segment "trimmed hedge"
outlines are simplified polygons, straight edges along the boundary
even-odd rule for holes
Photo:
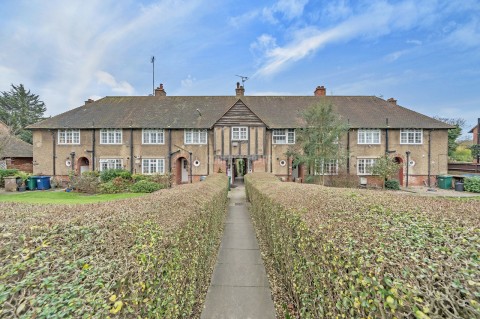
[[[111,316],[138,318],[194,318],[199,316],[209,283],[223,227],[227,203],[227,178],[223,175],[208,176],[206,183],[194,183],[137,198],[112,202],[80,205],[32,205],[13,203],[0,203],[0,225],[2,233],[0,237],[0,317],[49,318],[104,318]]]
[[[164,185],[153,182],[146,180],[140,180],[134,184],[130,187],[130,191],[134,193],[151,193],[159,190],[165,188],[165,186]]]
[[[302,318],[480,318],[480,264],[479,260],[480,234],[480,214],[478,210],[478,200],[454,201],[448,199],[419,197],[366,190],[336,189],[313,185],[280,182],[273,175],[262,173],[247,174],[245,179],[248,198],[252,206],[251,210],[262,246],[266,249],[265,256],[270,274],[283,290],[281,301],[284,305],[277,306],[278,317],[296,316]]]

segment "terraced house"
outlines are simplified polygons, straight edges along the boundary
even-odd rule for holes
[[[296,143],[296,130],[303,125],[301,111],[324,100],[332,103],[334,109],[349,125],[349,131],[339,144],[346,149],[348,156],[346,164],[328,163],[325,167],[325,173],[336,175],[340,171],[369,179],[369,167],[381,156],[387,153],[403,166],[397,175],[403,185],[406,178],[407,164],[410,184],[423,184],[430,177],[433,183],[436,175],[447,173],[447,135],[448,125],[398,105],[394,99],[385,100],[374,96],[327,96],[324,86],[317,87],[312,96],[247,96],[243,87],[238,83],[233,96],[167,96],[162,84],[157,88],[154,96],[106,97],[95,101],[89,100],[82,106],[30,126],[33,131],[34,174],[57,175],[67,175],[72,170],[78,173],[89,170],[103,170],[113,168],[124,168],[138,174],[172,173],[177,184],[198,181],[204,176],[217,172],[235,175],[235,165],[243,162],[245,172],[257,171],[273,173],[286,180],[302,180],[308,172],[303,166],[295,167],[286,153],[290,145]],[[406,155],[409,151],[409,163]]]

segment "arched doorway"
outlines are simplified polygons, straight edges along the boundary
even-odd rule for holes
[[[394,159],[397,164],[399,164],[399,170],[397,176],[398,179],[401,186],[405,185],[404,184],[403,182],[404,176],[403,159],[400,157],[395,157]]]
[[[89,171],[89,159],[85,157],[79,157],[77,161],[77,174],[81,174],[84,172]]]
[[[189,182],[188,163],[187,159],[184,157],[179,157],[176,161],[176,184],[188,183]]]

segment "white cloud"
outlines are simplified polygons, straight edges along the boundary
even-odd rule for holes
[[[129,95],[133,95],[135,91],[134,89],[128,82],[124,81],[118,82],[113,75],[109,74],[108,72],[102,71],[97,71],[95,74],[98,83],[107,85],[113,92],[121,94]]]
[[[394,5],[381,1],[373,4],[360,14],[353,15],[341,23],[329,28],[323,30],[313,26],[309,26],[294,32],[292,36],[292,40],[282,47],[276,47],[265,51],[264,56],[265,63],[254,73],[258,76],[270,76],[282,70],[291,64],[307,57],[313,54],[321,48],[329,44],[342,41],[361,38],[374,39],[390,33],[394,30],[406,30],[416,25],[424,15],[429,15],[434,8],[429,6],[417,7],[414,1],[409,1]]]
[[[467,48],[480,46],[480,24],[477,19],[473,19],[473,20],[464,25],[455,25],[456,28],[450,33],[446,40],[450,43],[457,46],[461,46],[463,48]]]
[[[193,78],[190,74],[185,79],[181,80],[181,87],[184,89],[191,88],[196,80],[197,79]]]
[[[408,53],[410,51],[408,50],[399,50],[401,51],[396,51],[389,54],[385,57],[385,60],[388,62],[393,62],[397,60],[402,56]]]

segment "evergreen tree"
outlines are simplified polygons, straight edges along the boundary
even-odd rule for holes
[[[12,84],[9,92],[1,92],[0,101],[0,119],[10,127],[12,133],[28,143],[32,143],[32,135],[31,131],[25,129],[28,125],[33,124],[41,120],[46,110],[44,102],[39,100],[39,96],[32,93],[26,90],[23,84],[16,86]]]
[[[332,104],[325,100],[323,100],[309,108],[301,115],[306,125],[302,128],[296,131],[297,145],[289,150],[288,155],[295,158],[294,165],[303,164],[310,168],[311,173],[322,175],[322,184],[324,184],[324,170],[325,164],[334,161],[340,162],[344,159],[343,149],[340,144],[341,139],[348,129],[347,125],[333,110]]]

